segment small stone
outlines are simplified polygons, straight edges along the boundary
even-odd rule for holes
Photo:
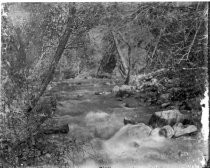
[[[181,151],[178,153],[179,157],[187,157],[189,155],[188,152],[183,152]]]
[[[102,95],[104,93],[100,92],[95,92],[95,95]]]
[[[119,86],[115,86],[112,90],[113,93],[115,93],[119,92],[120,88]]]
[[[82,94],[79,94],[78,93],[77,98],[81,98],[85,95]]]
[[[80,82],[75,83],[78,85],[79,85],[83,84]]]
[[[120,97],[117,98],[118,101],[122,101],[123,99]]]
[[[110,92],[105,91],[101,93],[103,93],[103,95],[108,95],[112,93]]]
[[[164,103],[160,106],[163,108],[164,108],[168,107],[171,103],[169,101],[168,103]]]
[[[124,125],[130,124],[135,125],[136,123],[134,120],[130,119],[129,120],[126,116],[124,119]]]
[[[106,82],[103,84],[110,86],[112,84],[110,82]]]

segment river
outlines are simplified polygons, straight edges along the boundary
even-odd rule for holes
[[[72,161],[71,153],[66,159],[74,167],[95,167],[112,168],[157,167],[202,167],[201,163],[204,157],[203,153],[207,153],[207,148],[203,142],[200,134],[192,137],[182,137],[175,139],[167,139],[161,142],[153,139],[144,139],[140,142],[142,146],[126,146],[126,144],[119,147],[119,139],[114,142],[112,140],[112,145],[105,148],[104,146],[123,127],[123,120],[125,117],[134,119],[139,123],[143,123],[147,124],[150,117],[154,112],[160,110],[158,107],[143,105],[133,108],[124,107],[126,102],[135,102],[135,98],[117,99],[111,91],[117,82],[113,83],[110,79],[70,79],[52,84],[54,85],[49,91],[50,94],[54,94],[56,96],[58,103],[58,109],[56,115],[57,121],[63,124],[68,124],[70,129],[67,139],[73,137],[80,141],[84,141],[91,145],[84,146],[85,154],[81,158],[80,154],[73,153],[75,161]],[[115,150],[118,154],[113,154]]]

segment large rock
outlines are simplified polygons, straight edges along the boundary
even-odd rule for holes
[[[172,145],[170,141],[166,138],[165,137],[160,135],[160,128],[155,129],[151,134],[152,129],[146,125],[141,123],[142,124],[132,125],[128,124],[120,129],[113,137],[106,141],[104,141],[103,146],[104,151],[113,159],[113,158],[118,160],[117,161],[126,159],[130,158],[132,159],[132,163],[136,161],[138,162],[135,163],[139,163],[138,161],[144,161],[140,158],[147,158],[154,155],[158,156],[162,155],[160,151],[167,151]],[[124,166],[119,166],[122,167]]]
[[[119,130],[109,141],[111,142],[112,141],[117,141],[115,142],[126,144],[126,143],[131,141],[132,140],[139,140],[149,136],[151,131],[153,130],[148,126],[143,123],[138,123],[140,124],[132,125],[130,124],[126,125]]]
[[[168,138],[172,138],[173,137],[175,133],[173,128],[169,125],[167,125],[163,127],[162,126],[161,130],[166,132],[165,137]]]
[[[194,125],[183,125],[182,123],[178,123],[173,126],[175,134],[174,135],[175,137],[179,137],[185,135],[196,132],[198,130],[196,126]]]
[[[167,125],[161,128],[156,128],[152,130],[150,136],[159,135],[160,137],[171,138],[172,138],[173,134],[174,136],[174,131],[172,127],[169,125]]]
[[[127,85],[123,85],[120,87],[120,91],[125,91],[129,92],[135,90],[135,87],[133,86]]]
[[[125,85],[121,85],[123,86],[119,87],[119,91],[117,92],[116,96],[119,97],[125,98],[131,96],[129,95],[133,95],[136,88],[135,86]]]
[[[165,111],[155,112],[151,117],[148,124],[154,128],[158,127],[162,127],[166,125],[170,125],[172,126],[178,122],[182,122],[184,119],[188,118],[188,116],[181,113],[180,112],[180,111],[175,109],[173,110],[169,110]]]
[[[111,154],[117,155],[121,154],[120,155],[125,152],[130,152],[130,150],[133,150],[140,145],[144,144],[143,142],[150,136],[150,132],[153,130],[150,127],[142,123],[140,123],[135,125],[131,125],[129,124],[124,126],[111,138],[104,143],[105,147],[104,145],[106,151]]]

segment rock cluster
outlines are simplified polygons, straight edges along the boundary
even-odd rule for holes
[[[120,86],[115,86],[112,90],[112,92],[116,94],[117,97],[121,97],[124,98],[128,97],[132,95],[134,95],[135,91],[136,91],[136,87],[135,86],[127,85],[121,85],[123,86],[118,87]]]
[[[161,69],[150,73],[133,76],[132,75],[130,85],[135,86],[138,91],[138,93],[134,95],[141,101],[146,102],[150,105],[154,104],[159,105],[163,108],[167,108],[171,106],[177,106],[178,102],[178,106],[182,108],[182,110],[193,110],[191,109],[201,110],[200,101],[200,96],[202,91],[201,86],[196,86],[196,81],[195,77],[191,76],[190,75],[186,76],[187,73],[181,72],[183,71],[178,72],[167,69]]]
[[[192,125],[193,121],[192,123],[190,116],[185,114],[183,114],[178,110],[167,110],[165,111],[155,112],[151,117],[148,124],[149,125],[153,128],[161,128],[162,132],[159,133],[162,133],[165,137],[169,138],[174,137],[178,137],[184,135],[186,135],[197,132],[198,130],[198,128],[194,125]]]
[[[165,125],[170,125],[172,126],[177,123],[181,122],[190,118],[188,115],[183,115],[185,114],[180,113],[180,111],[175,109],[176,110],[169,110],[157,112],[154,113],[151,117],[148,124],[154,128],[157,127],[161,127]]]
[[[178,137],[185,135],[190,135],[188,134],[196,133],[198,130],[198,128],[190,122],[190,117],[191,116],[182,114],[179,110],[167,110],[165,111],[155,112],[151,117],[148,123],[149,126],[153,129],[151,133],[152,134],[158,131],[160,135],[167,138]],[[129,125],[127,124],[133,125],[140,124],[131,119],[125,118],[124,119],[124,125]]]
[[[126,85],[119,86],[115,86],[112,91],[121,100],[130,96],[134,97],[137,101],[134,105],[126,102],[126,107],[136,107],[140,105],[148,105],[146,106],[154,105],[166,110],[175,110],[173,115],[177,114],[176,109],[180,111],[181,113],[190,114],[193,119],[185,120],[185,125],[188,124],[194,125],[195,123],[197,127],[201,127],[201,113],[202,109],[200,104],[201,96],[201,87],[196,86],[194,80],[196,81],[192,75],[186,77],[186,72],[184,76],[182,71],[178,72],[172,70],[166,69],[161,69],[148,74],[144,74],[133,76],[131,76],[130,86]],[[160,127],[166,124],[172,125],[178,122],[175,118],[171,119],[169,123],[165,123],[166,121],[161,118],[157,118],[158,115],[153,115],[151,120],[157,120]],[[178,115],[179,117],[182,115]]]

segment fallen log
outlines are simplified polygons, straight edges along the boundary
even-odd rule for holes
[[[43,134],[47,135],[54,134],[67,134],[69,132],[69,128],[68,124],[63,124],[65,125],[60,125],[52,128],[43,130]]]

